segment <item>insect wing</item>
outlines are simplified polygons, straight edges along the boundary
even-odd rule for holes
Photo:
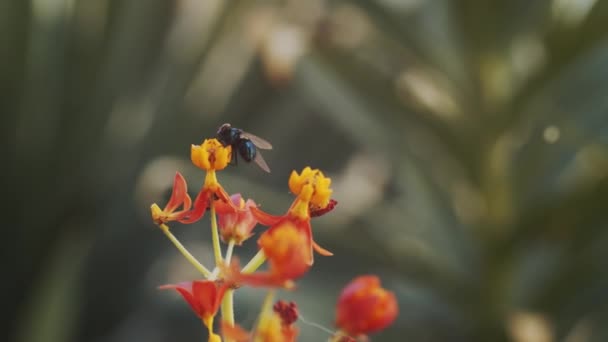
[[[269,173],[270,173],[270,169],[269,167],[263,158],[260,152],[261,151],[257,151],[254,161],[260,168]]]
[[[244,132],[241,132],[241,136],[250,140],[260,149],[264,149],[268,150],[272,149],[272,146],[268,141],[253,134],[246,132],[242,131]]]

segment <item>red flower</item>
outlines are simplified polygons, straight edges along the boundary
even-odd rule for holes
[[[157,204],[152,204],[151,208],[151,212],[153,220],[158,225],[166,223],[170,221],[182,221],[183,217],[187,214],[191,207],[192,201],[187,192],[187,185],[183,176],[178,172],[176,172],[171,196],[165,208],[161,210]],[[183,209],[179,211],[175,211],[179,206],[183,206]]]
[[[218,217],[218,223],[222,240],[227,243],[231,240],[234,240],[237,245],[241,245],[243,241],[244,241],[251,237],[253,228],[257,225],[257,221],[251,212],[251,208],[257,207],[253,200],[249,199],[245,202],[239,193],[230,197],[231,201],[231,205],[219,200],[215,201],[214,203]],[[234,208],[237,208],[236,212]]]
[[[398,313],[398,306],[396,298],[394,294],[381,287],[380,281],[377,276],[369,275],[364,275],[356,278],[347,285],[342,291],[337,303],[336,324],[339,328],[354,336],[359,336],[384,329],[394,321]]]
[[[160,287],[160,289],[174,289],[179,293],[190,306],[195,313],[203,322],[209,330],[210,340],[217,340],[219,337],[213,333],[213,320],[218,310],[225,292],[230,288],[230,284],[225,282],[203,280],[201,281],[196,281],[165,285]]]

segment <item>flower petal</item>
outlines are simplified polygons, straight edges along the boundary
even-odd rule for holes
[[[197,315],[197,316],[202,317],[203,312],[202,308],[199,303],[193,295],[192,288],[193,282],[185,282],[177,284],[170,284],[157,287],[161,290],[173,289],[177,291],[189,305],[192,309]]]
[[[183,176],[177,171],[174,179],[173,188],[171,196],[165,208],[164,212],[174,212],[184,201],[186,195],[187,197],[187,185],[185,180]]]
[[[194,298],[198,301],[203,312],[207,317],[215,315],[219,307],[220,303],[227,288],[225,284],[219,285],[213,281],[197,281],[193,282],[192,289],[192,294]]]
[[[269,214],[263,211],[256,207],[251,207],[251,212],[257,221],[261,224],[265,226],[273,226],[277,224],[283,219],[284,219],[284,216],[277,216]]]
[[[193,209],[183,214],[182,218],[177,221],[186,224],[194,223],[195,222],[202,218],[209,204],[209,200],[210,196],[209,192],[202,188],[195,200]]]
[[[333,256],[333,253],[327,250],[320,246],[314,241],[312,241],[312,245],[315,251],[321,255],[326,256]]]

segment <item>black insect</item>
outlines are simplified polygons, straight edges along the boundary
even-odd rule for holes
[[[267,172],[271,171],[258,149],[272,149],[272,145],[265,140],[257,136],[237,128],[232,127],[229,123],[226,123],[221,125],[217,132],[217,139],[225,146],[231,145],[233,150],[232,157],[235,164],[237,163],[237,153],[247,162],[253,161],[262,169]]]

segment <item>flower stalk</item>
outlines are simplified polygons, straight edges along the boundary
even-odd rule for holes
[[[208,280],[213,274],[193,256],[179,241],[171,232],[169,228],[166,224],[162,223],[159,227],[167,237],[174,245],[186,259],[188,261]]]
[[[214,253],[214,257],[217,268],[222,265],[223,261],[220,243],[219,233],[218,229],[217,220],[214,203],[213,201],[210,201],[210,213],[211,219],[212,241],[213,249]]]
[[[259,267],[261,267],[266,260],[266,256],[263,250],[261,248],[256,255],[245,265],[241,271],[241,273],[246,274],[255,272]]]

